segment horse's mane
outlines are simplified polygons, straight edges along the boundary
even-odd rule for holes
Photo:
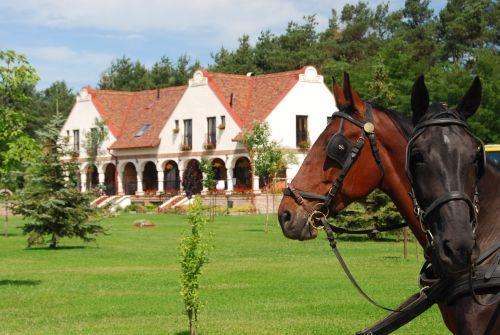
[[[405,117],[401,112],[391,109],[385,108],[385,107],[373,102],[367,101],[374,108],[382,112],[387,115],[390,119],[394,121],[395,123],[400,129],[403,134],[408,140],[413,131],[413,125],[409,118]]]

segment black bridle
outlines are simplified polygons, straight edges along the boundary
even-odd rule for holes
[[[308,214],[307,222],[315,229],[321,228],[325,225],[321,222],[335,212],[334,210],[330,211],[334,201],[349,171],[357,159],[359,154],[367,139],[369,140],[372,153],[381,173],[380,181],[382,181],[384,174],[384,170],[377,144],[373,122],[372,108],[370,104],[366,104],[366,110],[364,120],[358,120],[354,118],[347,111],[349,106],[341,106],[339,112],[332,113],[332,119],[335,117],[341,118],[341,124],[337,133],[333,135],[325,149],[327,152],[327,156],[332,157],[328,151],[332,143],[333,136],[341,136],[345,138],[342,131],[342,126],[343,120],[347,120],[354,125],[360,128],[360,133],[355,143],[350,145],[351,149],[342,163],[340,174],[333,182],[327,193],[323,195],[308,191],[298,190],[290,182],[285,189],[283,195],[293,197],[295,202],[305,210]],[[304,199],[320,201],[314,205],[309,206]],[[345,150],[344,144],[338,144],[340,150]]]
[[[459,118],[454,112],[448,109],[445,105],[441,105],[443,111],[432,118],[424,121],[420,123],[415,127],[413,136],[410,139],[406,148],[406,173],[411,185],[411,191],[409,194],[412,200],[415,214],[421,225],[422,230],[425,232],[428,243],[428,248],[432,250],[434,247],[434,238],[430,230],[428,219],[431,215],[447,203],[453,201],[462,201],[467,204],[471,217],[471,223],[474,239],[475,241],[475,233],[477,225],[477,219],[479,211],[479,195],[478,186],[479,180],[484,172],[485,158],[483,142],[472,133],[467,123]],[[467,194],[460,190],[451,190],[435,199],[431,204],[424,209],[419,204],[414,189],[414,178],[411,172],[411,165],[410,158],[412,146],[416,139],[426,131],[429,127],[444,127],[453,125],[461,127],[478,142],[478,159],[476,173],[476,181],[474,187],[473,199]]]
[[[478,184],[480,179],[484,173],[485,161],[484,145],[482,141],[472,133],[467,123],[458,117],[456,113],[448,109],[445,104],[440,107],[444,110],[431,118],[420,123],[415,127],[414,132],[407,145],[406,152],[406,173],[411,185],[411,191],[409,194],[412,200],[414,209],[414,213],[419,221],[422,229],[426,233],[427,241],[426,256],[427,260],[421,272],[421,284],[424,286],[430,284],[425,279],[426,274],[424,270],[427,267],[432,267],[431,258],[435,252],[434,238],[430,230],[428,219],[433,213],[437,211],[444,205],[452,201],[462,201],[466,203],[469,209],[471,220],[470,222],[473,234],[474,243],[477,244],[476,235],[476,229],[478,224],[479,204],[479,195]],[[411,172],[411,164],[410,159],[412,146],[416,139],[426,131],[429,127],[444,127],[447,126],[460,126],[471,136],[478,142],[477,155],[476,178],[474,186],[473,200],[465,192],[458,190],[451,190],[435,199],[425,210],[419,205],[414,189],[414,178]],[[473,283],[475,281],[484,287],[498,287],[498,281],[494,282],[488,283],[497,271],[498,264],[500,263],[500,256],[497,252],[500,248],[500,242],[497,242],[485,251],[474,261],[469,257],[469,267],[462,275],[452,282],[452,287],[449,296],[454,297],[461,286],[467,285],[467,288],[477,304],[484,306],[488,306],[498,303],[498,299],[494,299],[486,303],[482,302],[476,294]],[[490,265],[480,267],[483,262],[496,254],[494,261]],[[499,291],[495,297],[498,298]]]

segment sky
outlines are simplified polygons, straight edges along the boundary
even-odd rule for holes
[[[150,66],[164,55],[175,61],[182,53],[200,61],[203,66],[208,66],[212,61],[211,54],[223,47],[233,50],[238,44],[238,37],[245,33],[250,35],[253,41],[264,29],[278,34],[283,32],[289,21],[302,22],[302,16],[315,14],[319,25],[318,29],[325,29],[332,9],[336,9],[339,14],[346,3],[354,4],[358,0],[251,0],[247,1],[225,0],[88,0],[84,1],[64,0],[0,0],[0,49],[11,49],[26,55],[41,77],[37,89],[44,89],[56,80],[63,80],[76,91],[87,85],[96,86],[101,73],[117,58],[126,56]],[[389,1],[390,11],[403,7],[404,0]],[[444,6],[445,0],[431,1],[431,6],[437,12]],[[371,7],[388,1],[368,1]]]

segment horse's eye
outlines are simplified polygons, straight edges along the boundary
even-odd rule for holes
[[[417,164],[419,163],[423,163],[424,159],[423,160],[423,156],[420,152],[416,151],[414,152],[412,152],[410,157],[411,161],[412,162]]]

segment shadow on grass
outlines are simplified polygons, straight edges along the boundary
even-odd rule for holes
[[[40,284],[42,282],[39,280],[12,280],[6,279],[4,280],[0,280],[0,286],[5,286],[9,285],[16,286],[35,286]]]
[[[38,251],[42,250],[47,251],[69,250],[82,249],[88,248],[88,246],[60,246],[56,248],[44,247],[28,247],[24,249],[28,251],[33,251],[38,250]]]
[[[258,229],[246,229],[242,231],[249,232],[260,232],[265,233],[264,229],[262,228]]]
[[[353,242],[364,242],[368,241],[381,242],[396,242],[398,241],[394,238],[388,237],[378,237],[375,239],[371,239],[365,235],[355,235],[343,234],[339,236],[338,235],[338,240]]]
[[[191,333],[188,331],[180,331],[182,332],[178,332],[174,335],[188,335]]]

